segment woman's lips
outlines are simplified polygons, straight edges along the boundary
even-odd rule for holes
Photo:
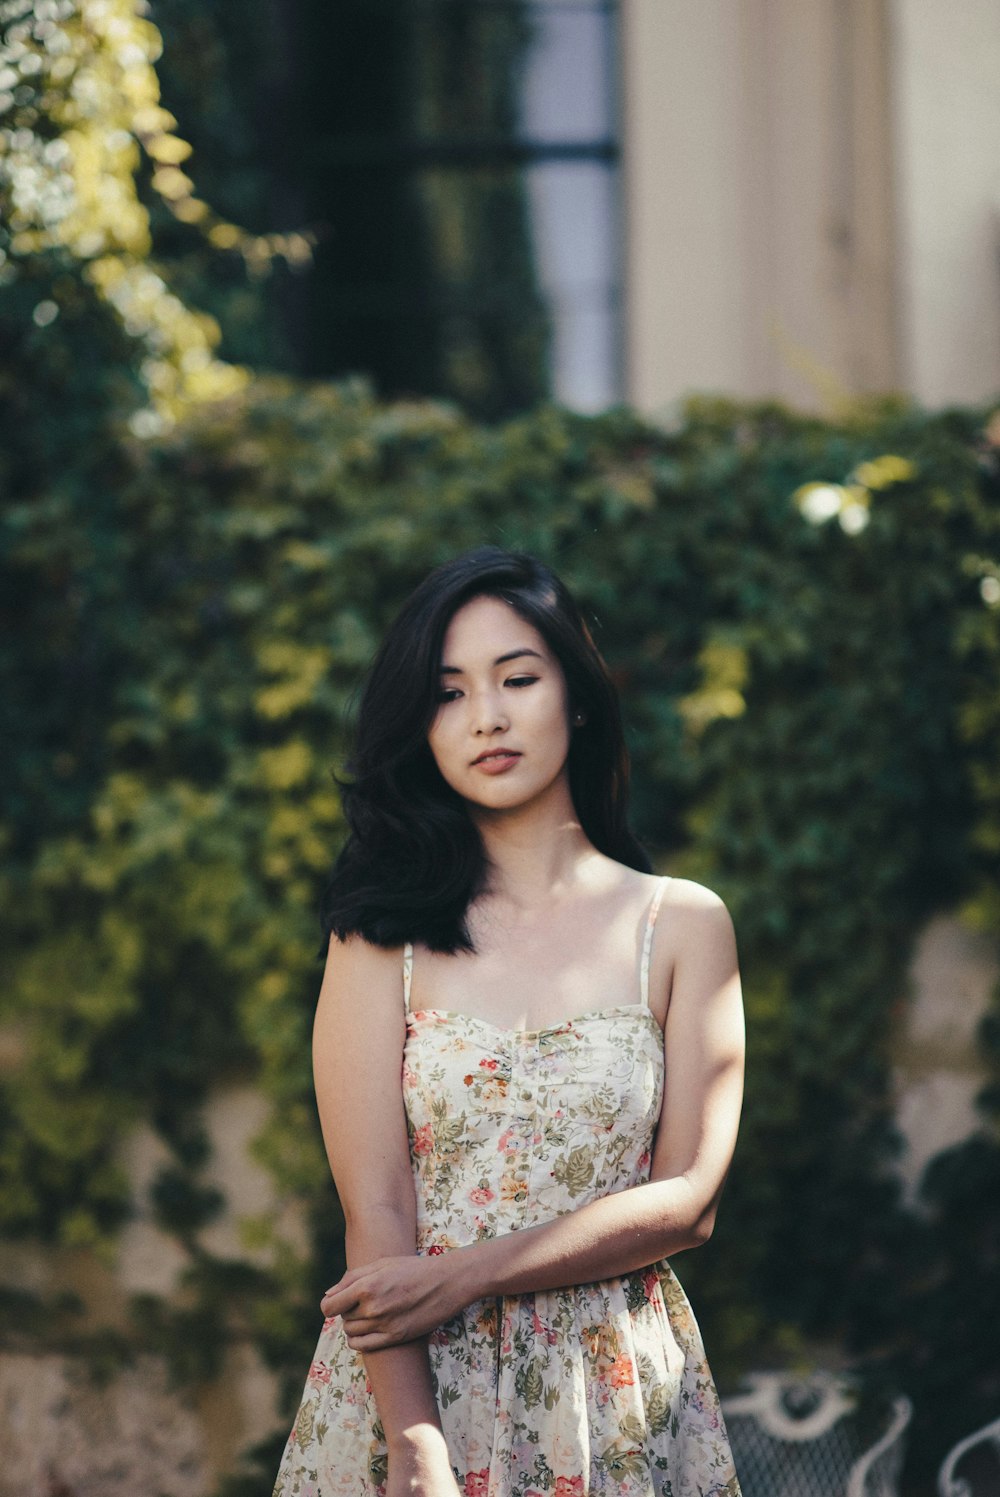
[[[487,757],[474,761],[472,767],[492,775],[501,773],[512,767],[521,757],[519,753],[504,751],[499,751]]]

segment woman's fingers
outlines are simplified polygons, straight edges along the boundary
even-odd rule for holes
[[[358,1304],[358,1297],[345,1291],[338,1293],[327,1292],[319,1304],[326,1317],[345,1314]]]
[[[327,1290],[320,1302],[324,1313],[328,1316],[344,1314],[362,1303],[365,1293],[363,1283],[356,1279],[350,1280],[346,1277]]]
[[[348,1289],[325,1295],[321,1302],[321,1308],[327,1319],[338,1315],[343,1318],[345,1326],[359,1326],[363,1324],[373,1327],[378,1326],[382,1311],[378,1309],[373,1296]]]
[[[349,1323],[345,1321],[344,1327],[349,1343],[354,1339],[371,1335],[386,1334],[385,1329],[367,1322],[356,1323]]]
[[[415,1337],[403,1333],[372,1329],[364,1332],[352,1332],[345,1327],[347,1344],[352,1350],[367,1351],[373,1351],[400,1344]]]

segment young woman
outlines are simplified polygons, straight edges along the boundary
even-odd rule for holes
[[[627,761],[615,691],[576,606],[557,576],[533,558],[485,547],[438,568],[412,594],[385,638],[361,698],[345,811],[351,833],[336,865],[323,912],[329,947],[314,1029],[315,1084],[323,1134],[346,1221],[347,1272],[322,1299],[326,1320],[274,1491],[284,1497],[735,1497],[740,1492],[713,1383],[691,1309],[666,1259],[709,1237],[737,1136],[742,1087],[743,1022],[734,928],[720,897],[693,881],[656,878],[626,823]]]

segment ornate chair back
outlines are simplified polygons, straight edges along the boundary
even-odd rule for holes
[[[800,1380],[780,1373],[756,1373],[747,1380],[747,1391],[724,1400],[723,1408],[743,1497],[897,1497],[905,1431],[912,1413],[908,1399],[900,1397],[891,1404],[877,1439],[858,1415],[858,1391],[850,1379],[821,1372]]]
[[[941,1497],[990,1497],[1000,1491],[1000,1418],[977,1430],[956,1444],[946,1457],[938,1473],[938,1491]]]

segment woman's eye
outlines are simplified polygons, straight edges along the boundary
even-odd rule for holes
[[[505,684],[512,687],[518,688],[528,686],[537,681],[538,677],[529,675],[509,678]]]
[[[437,695],[437,702],[444,703],[456,700],[461,693],[455,688],[442,688]]]

